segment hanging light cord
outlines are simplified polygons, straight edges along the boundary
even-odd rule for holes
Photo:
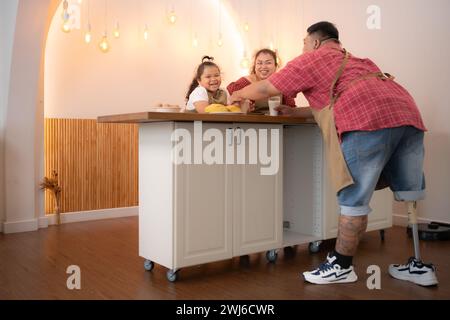
[[[90,0],[87,0],[87,8],[88,22],[88,26],[90,26]]]
[[[104,19],[105,29],[105,33],[106,35],[107,27],[107,12],[108,14],[107,9],[107,0],[105,0],[105,15]]]
[[[218,0],[219,6],[219,31],[220,37],[222,32],[221,23],[221,0]]]

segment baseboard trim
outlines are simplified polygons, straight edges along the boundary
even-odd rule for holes
[[[397,226],[407,227],[408,225],[408,219],[407,215],[398,215],[394,214],[393,217],[393,224]],[[450,222],[441,221],[432,219],[422,218],[418,217],[418,223],[429,223],[433,222],[449,224]]]
[[[116,208],[99,210],[63,213],[61,215],[61,224],[98,220],[109,219],[134,216],[138,216],[139,210],[139,206],[132,207]],[[57,222],[56,214],[49,214],[44,217],[40,217],[35,219],[11,222],[0,222],[0,232],[5,233],[3,234],[35,231],[41,228],[46,228],[50,225],[55,225]]]
[[[47,228],[48,226],[48,217],[44,216],[45,217],[39,217],[38,220],[38,227],[41,228]]]
[[[61,224],[80,222],[88,221],[109,219],[127,217],[134,216],[138,216],[139,210],[139,206],[129,207],[107,209],[97,210],[92,211],[70,212],[61,214]],[[54,225],[57,223],[57,219],[56,214],[50,214],[45,216],[48,220],[48,225]]]
[[[32,219],[30,220],[26,220],[11,222],[4,222],[3,225],[3,233],[7,234],[11,233],[15,233],[24,232],[34,231],[38,229],[38,219]]]

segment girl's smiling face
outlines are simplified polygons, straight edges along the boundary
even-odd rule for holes
[[[206,66],[200,78],[200,80],[197,80],[199,84],[207,90],[211,92],[215,92],[216,91],[220,88],[221,82],[221,76],[220,71],[217,67],[213,66]]]

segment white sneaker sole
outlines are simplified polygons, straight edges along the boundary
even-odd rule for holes
[[[341,279],[333,280],[327,280],[320,277],[314,276],[312,275],[308,272],[304,272],[303,275],[304,280],[313,284],[330,284],[347,283],[351,283],[355,282],[359,279],[358,278],[355,272],[353,271],[346,277]]]
[[[392,277],[399,280],[409,281],[422,286],[433,286],[438,285],[438,281],[436,276],[435,273],[430,272],[423,275],[412,275],[404,273],[399,273],[394,269],[390,266],[388,271],[391,277]]]

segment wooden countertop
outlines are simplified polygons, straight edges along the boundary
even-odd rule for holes
[[[175,121],[184,122],[201,121],[210,122],[258,123],[273,124],[314,124],[316,123],[313,118],[290,117],[284,116],[251,115],[221,114],[176,113],[161,112],[142,112],[136,113],[100,116],[97,120],[100,123],[138,123],[161,122]]]

